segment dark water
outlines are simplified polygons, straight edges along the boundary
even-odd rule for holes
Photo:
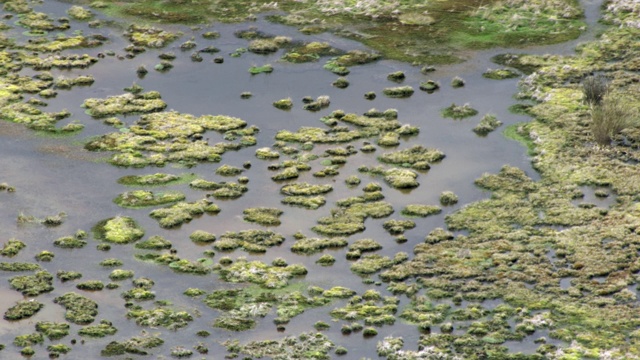
[[[337,89],[330,84],[338,77],[322,68],[323,63],[293,64],[278,62],[282,52],[267,56],[247,53],[236,59],[227,55],[248,43],[233,36],[233,32],[253,26],[266,33],[289,36],[300,41],[328,41],[341,49],[363,48],[357,43],[327,35],[304,36],[293,29],[259,20],[250,24],[214,25],[222,38],[208,41],[198,36],[209,29],[180,28],[186,35],[161,51],[150,50],[129,61],[109,56],[87,70],[51,71],[55,77],[91,74],[97,79],[91,87],[60,91],[57,98],[49,100],[48,112],[67,108],[86,127],[77,137],[53,138],[35,134],[18,125],[0,122],[0,180],[18,188],[15,193],[0,192],[0,241],[18,237],[28,245],[13,261],[33,261],[33,256],[44,249],[56,253],[53,262],[40,264],[53,275],[59,270],[76,270],[83,273],[83,280],[98,279],[107,282],[110,271],[97,265],[104,258],[118,257],[125,263],[121,268],[135,270],[136,277],[145,276],[155,280],[156,299],[169,299],[179,308],[202,313],[188,328],[177,332],[139,327],[125,318],[124,300],[118,295],[131,286],[124,280],[120,289],[82,294],[100,303],[98,319],[110,319],[119,330],[117,335],[76,345],[66,358],[75,359],[96,357],[107,342],[129,338],[143,331],[161,334],[166,343],[155,354],[168,354],[170,347],[178,345],[193,346],[197,341],[192,334],[199,330],[211,331],[209,358],[222,359],[223,350],[216,342],[234,338],[248,340],[280,338],[272,323],[273,313],[260,321],[255,329],[238,334],[217,330],[209,326],[218,313],[180,293],[192,286],[209,291],[229,285],[220,282],[215,275],[204,276],[178,275],[166,267],[135,261],[131,246],[115,246],[107,253],[95,251],[95,240],[81,250],[55,249],[52,241],[81,229],[88,231],[100,220],[117,215],[133,216],[146,231],[146,236],[161,235],[173,242],[179,256],[194,260],[207,248],[192,244],[187,235],[197,229],[220,233],[262,227],[242,221],[242,209],[265,205],[285,210],[280,227],[273,229],[288,238],[283,245],[260,255],[248,255],[238,250],[228,256],[242,256],[267,262],[282,256],[290,263],[303,263],[310,271],[303,281],[326,288],[341,284],[361,293],[372,287],[386,295],[385,286],[364,285],[359,277],[351,274],[343,250],[325,252],[336,256],[336,265],[326,268],[314,264],[319,255],[304,257],[289,252],[296,230],[313,237],[310,229],[318,218],[327,214],[336,200],[362,193],[347,188],[343,180],[350,175],[359,175],[364,183],[380,182],[387,200],[397,211],[391,218],[399,218],[399,209],[410,203],[437,204],[441,191],[452,190],[461,198],[458,205],[445,208],[442,214],[417,221],[417,227],[406,232],[407,242],[399,245],[381,226],[383,220],[366,220],[367,230],[349,239],[374,238],[385,246],[379,253],[390,256],[402,250],[408,253],[435,227],[444,227],[444,216],[466,204],[490,196],[473,185],[473,180],[486,172],[496,173],[505,163],[525,170],[533,179],[537,177],[522,146],[501,136],[501,129],[528,118],[507,112],[519,79],[498,81],[485,79],[480,74],[491,65],[490,57],[507,49],[497,49],[470,54],[467,63],[441,68],[428,76],[422,75],[419,68],[390,60],[351,68],[349,88]],[[374,107],[380,110],[398,108],[400,122],[420,127],[420,134],[402,142],[399,149],[418,144],[443,150],[447,158],[419,176],[420,187],[406,193],[388,187],[381,178],[358,174],[359,165],[377,165],[377,153],[352,155],[334,179],[316,179],[310,175],[320,167],[302,174],[297,181],[334,184],[334,191],[328,194],[326,206],[314,211],[280,205],[279,184],[271,181],[266,162],[254,157],[255,149],[273,144],[277,130],[295,130],[302,126],[325,126],[317,119],[337,109],[360,114]],[[220,164],[202,164],[194,168],[128,169],[114,167],[100,160],[105,154],[88,153],[81,145],[87,138],[114,130],[85,114],[80,106],[85,98],[117,95],[134,81],[148,90],[159,90],[170,109],[193,114],[223,114],[238,117],[260,128],[257,146],[225,154]],[[223,209],[219,215],[200,217],[174,231],[160,228],[147,211],[118,208],[111,200],[128,189],[115,181],[121,176],[135,174],[193,172],[208,180],[223,181],[213,171],[223,163],[240,167],[247,160],[254,166],[242,174],[250,178],[249,190],[240,200],[215,202]],[[407,350],[415,347],[419,335],[414,325],[382,326],[376,338],[365,339],[359,334],[344,336],[339,333],[340,323],[330,322],[328,311],[343,304],[339,301],[322,308],[310,310],[292,320],[284,334],[289,336],[314,329],[310,325],[321,318],[334,326],[327,332],[332,341],[349,349],[349,358],[376,357],[375,344],[387,335],[404,337]],[[63,284],[56,280],[54,292],[37,297],[46,307],[33,318],[14,323],[0,322],[0,342],[9,345],[0,358],[19,356],[11,343],[16,335],[34,332],[35,321],[64,321],[62,308],[52,303],[53,298],[75,289],[73,282]],[[213,64],[211,55],[203,54],[204,61],[196,64],[189,59],[190,52],[181,52],[178,44],[194,36],[199,48],[214,44],[225,58],[224,64]],[[80,50],[93,55],[111,48],[121,55],[127,43],[117,28],[88,29],[84,23],[72,21],[72,28],[110,36],[110,42],[99,49]],[[403,85],[412,85],[417,92],[408,99],[390,99],[381,94],[383,88],[397,85],[385,79],[388,73],[400,70],[408,75]],[[17,225],[16,217],[21,213],[41,218],[64,211],[68,216],[62,226]],[[470,103],[480,114],[464,120],[443,119],[439,111],[452,103]],[[471,130],[487,112],[494,114],[505,125],[486,137],[478,137]],[[586,41],[595,35],[593,27],[574,43],[517,50],[517,52],[569,53],[578,41]],[[331,107],[315,113],[302,110],[302,96],[330,95]],[[175,68],[165,74],[152,70],[159,52],[176,52]],[[4,310],[23,296],[5,286],[1,287],[0,305]],[[48,0],[39,10],[63,16],[68,4]],[[431,95],[418,90],[419,83],[428,79],[439,81],[443,87]],[[205,194],[184,185],[174,185],[171,189],[185,192],[188,201],[200,200]],[[295,104],[291,112],[274,109],[271,102],[291,96]],[[583,0],[590,25],[596,20],[599,1]],[[274,73],[251,76],[247,68],[268,63],[274,64]],[[508,344],[513,351],[534,352],[537,344]],[[454,90],[448,83],[456,75],[464,78],[467,86]],[[135,69],[143,63],[151,72],[141,80],[136,77]],[[379,96],[373,101],[364,100],[363,94],[374,90]],[[242,100],[239,96],[244,90],[254,93],[252,99]],[[61,341],[67,343],[79,327],[72,324],[71,335]],[[36,358],[45,358],[45,350],[38,348]],[[16,274],[2,273],[0,283]],[[213,144],[221,135],[207,134]],[[313,153],[321,154],[326,146],[317,146]],[[123,120],[130,125],[137,117],[128,117]],[[408,302],[403,296],[401,306]]]

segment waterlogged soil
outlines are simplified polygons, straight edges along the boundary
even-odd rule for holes
[[[472,203],[489,198],[492,194],[473,183],[485,173],[497,174],[506,164],[523,170],[532,180],[539,180],[524,146],[503,136],[501,130],[530,118],[509,112],[520,78],[493,80],[481,76],[487,68],[498,68],[489,59],[506,49],[470,52],[468,62],[423,74],[420,67],[383,59],[369,64],[350,67],[349,86],[341,90],[331,85],[338,76],[322,68],[329,56],[313,63],[293,64],[279,61],[286,49],[265,55],[248,52],[236,57],[228,55],[249,44],[235,35],[239,30],[256,29],[265,34],[290,37],[297,42],[325,41],[337,49],[370,51],[359,43],[327,34],[305,35],[290,27],[275,25],[261,18],[247,23],[192,27],[173,25],[165,28],[183,35],[162,49],[149,49],[131,59],[124,57],[128,42],[122,35],[124,26],[118,23],[91,29],[83,22],[72,20],[70,31],[105,35],[109,41],[97,48],[64,50],[60,54],[105,54],[115,51],[87,69],[50,70],[54,78],[92,75],[96,81],[90,86],[58,91],[56,98],[44,99],[51,113],[67,109],[84,128],[76,134],[51,136],[10,122],[0,122],[0,181],[15,187],[15,192],[0,192],[0,240],[19,239],[27,245],[15,257],[0,259],[9,262],[37,262],[33,257],[47,249],[56,257],[39,265],[54,276],[59,271],[79,271],[83,278],[73,281],[53,280],[54,289],[35,298],[46,306],[30,319],[1,323],[0,343],[6,346],[0,357],[16,358],[22,348],[11,344],[16,336],[35,332],[34,323],[42,321],[66,322],[64,308],[53,301],[68,292],[76,292],[99,303],[96,321],[107,319],[118,329],[117,334],[81,342],[77,332],[82,326],[70,323],[70,335],[58,341],[70,345],[72,350],[62,357],[72,359],[97,358],[108,343],[138,336],[160,336],[165,344],[148,350],[154,356],[170,356],[177,345],[191,349],[201,340],[218,359],[226,352],[223,341],[238,339],[242,345],[250,341],[276,339],[316,330],[311,325],[321,320],[332,326],[322,332],[336,345],[349,349],[345,358],[377,358],[377,343],[388,336],[403,337],[406,350],[416,350],[419,338],[428,330],[399,319],[392,325],[375,326],[378,336],[364,337],[360,331],[344,336],[340,328],[351,321],[333,321],[330,311],[348,305],[345,299],[335,299],[322,306],[310,307],[277,330],[274,309],[257,318],[254,328],[239,333],[211,326],[222,313],[203,304],[204,296],[188,297],[182,293],[189,288],[199,288],[207,292],[251,286],[250,281],[230,284],[216,271],[201,275],[176,272],[169,266],[140,261],[134,255],[154,252],[112,243],[109,251],[100,251],[91,229],[100,221],[117,216],[131,217],[145,233],[143,240],[158,234],[171,242],[178,258],[195,261],[213,246],[191,242],[188,236],[198,229],[217,235],[254,229],[282,233],[286,240],[263,253],[215,251],[214,262],[226,255],[236,262],[239,257],[270,264],[277,258],[305,266],[309,273],[289,279],[291,286],[304,292],[312,285],[327,289],[341,285],[363,296],[367,290],[376,290],[383,296],[394,296],[377,273],[361,276],[349,270],[355,260],[347,258],[348,248],[328,249],[310,256],[291,252],[296,232],[308,237],[322,237],[311,230],[322,217],[329,216],[339,200],[362,195],[364,186],[374,181],[395,212],[389,217],[364,219],[365,230],[347,237],[348,243],[369,237],[383,246],[375,254],[392,258],[399,252],[410,254],[435,228],[446,228],[445,217]],[[162,167],[119,167],[108,164],[112,153],[86,151],[84,144],[102,135],[122,131],[89,116],[81,106],[86,99],[121,95],[134,82],[148,91],[159,91],[169,110],[195,115],[225,115],[239,118],[259,128],[254,145],[223,153],[221,162],[181,166],[169,163]],[[400,137],[398,147],[376,146],[377,136],[342,144],[316,144],[308,153],[322,155],[325,150],[352,145],[358,150],[367,140],[377,147],[374,153],[359,152],[346,158],[346,164],[336,166],[339,175],[315,178],[312,174],[323,169],[322,157],[309,163],[313,170],[300,172],[298,179],[275,182],[270,177],[280,171],[267,168],[291,157],[280,151],[280,160],[262,160],[255,157],[256,148],[273,147],[277,133],[283,130],[294,132],[302,127],[328,128],[319,119],[337,110],[360,115],[371,109],[397,109],[399,122],[420,128],[418,135]],[[112,200],[124,192],[142,188],[158,192],[169,190],[185,193],[187,202],[199,201],[208,193],[182,182],[160,187],[131,187],[117,183],[124,176],[161,172],[220,182],[240,179],[215,174],[221,164],[242,168],[247,161],[252,164],[238,176],[248,177],[247,190],[238,199],[208,199],[220,207],[220,213],[196,215],[191,221],[167,230],[148,214],[153,208],[131,209],[118,206]],[[112,269],[98,264],[109,257],[122,261],[118,269],[133,270],[136,278],[152,278],[155,300],[167,300],[172,310],[189,312],[194,319],[178,331],[155,325],[138,325],[128,314],[121,293],[132,288],[131,280],[116,281],[121,287],[96,291],[77,290],[77,283],[96,279],[108,284]],[[358,171],[359,166],[377,167],[380,154],[419,145],[441,150],[446,158],[430,165],[430,170],[416,170],[418,188],[395,189],[379,175]],[[442,207],[442,212],[423,218],[411,218],[417,226],[404,230],[405,242],[399,241],[382,227],[387,219],[407,220],[399,213],[408,204],[439,205],[442,192],[451,190],[458,198],[457,204]],[[323,195],[327,204],[315,210],[281,204],[280,188],[291,181],[333,185],[333,190]],[[282,209],[279,226],[267,227],[243,220],[243,210],[259,207]],[[547,336],[548,343],[566,347],[567,343],[549,338],[547,329],[538,329],[534,336],[502,343],[511,352],[534,353],[538,346],[533,339]],[[0,307],[6,310],[24,297],[9,287],[8,279],[25,273],[3,271]],[[434,298],[431,304],[461,310],[478,304],[490,311],[503,303],[498,300],[473,302]],[[55,239],[75,234],[79,229],[89,232],[88,245],[78,249],[63,249],[52,245]],[[440,111],[451,104],[469,103],[479,114],[460,120],[444,118]],[[471,131],[485,114],[494,114],[503,126],[483,137]],[[191,38],[199,48],[214,46],[221,50],[215,54],[202,53],[203,62],[191,61],[191,51],[180,50],[180,45]],[[55,18],[66,16],[69,3],[49,1],[34,8]],[[303,109],[302,97],[330,96],[330,105],[314,113]],[[416,92],[406,99],[383,96],[385,87],[412,86]],[[154,70],[161,53],[174,52],[173,69],[161,72]],[[531,53],[564,52],[576,43],[523,50]],[[38,220],[64,212],[62,225],[46,227]],[[585,187],[586,199],[605,209],[615,201],[612,197],[600,201]],[[587,22],[593,25],[599,3],[586,1]],[[431,94],[417,89],[427,80],[439,81],[440,89]],[[34,345],[35,358],[46,358],[47,346],[58,342],[45,340],[44,345]],[[272,102],[291,97],[294,107],[286,111],[275,108]],[[473,317],[454,323],[454,335],[464,334]],[[208,131],[202,135],[211,145],[224,140],[221,133]],[[25,41],[24,29],[16,25],[4,34]],[[332,254],[336,261],[332,266],[322,266],[315,261],[323,254]],[[271,64],[274,72],[252,75],[248,68]],[[399,294],[398,314],[410,306],[412,297]],[[387,79],[388,73],[403,71],[406,77],[400,85]],[[135,115],[119,116],[127,130],[140,116]],[[465,86],[455,89],[449,84],[455,75],[464,78]],[[349,176],[358,176],[362,183],[354,188],[344,183]],[[201,34],[217,30],[220,38],[204,39]],[[143,64],[150,72],[139,78],[135,70]],[[133,303],[147,309],[155,308],[151,301]],[[37,73],[26,66],[18,74],[31,76]],[[205,339],[193,336],[204,329],[212,334]],[[375,100],[365,100],[364,93],[376,92]],[[568,277],[560,281],[561,288],[570,287]],[[113,21],[96,11],[96,19]],[[594,35],[590,27],[580,41]],[[224,63],[213,63],[213,57],[224,57]],[[249,99],[240,98],[243,91],[253,94]],[[439,324],[428,329],[439,333]],[[33,221],[17,221],[31,215]],[[463,229],[453,235],[468,235]],[[16,18],[4,21],[13,26]]]

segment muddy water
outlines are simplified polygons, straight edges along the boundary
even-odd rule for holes
[[[338,285],[350,287],[360,293],[372,287],[386,295],[385,286],[365,285],[357,275],[348,276],[350,262],[344,258],[345,249],[327,252],[337,257],[336,265],[326,268],[314,264],[319,255],[301,257],[290,252],[294,232],[300,231],[309,236],[317,218],[327,215],[336,200],[361,194],[360,188],[348,189],[343,181],[349,175],[359,175],[365,184],[376,181],[382,185],[386,199],[396,210],[395,219],[403,206],[412,203],[437,204],[440,192],[451,189],[460,197],[459,205],[444,208],[440,215],[417,221],[417,228],[406,232],[407,242],[399,245],[381,226],[383,220],[366,220],[367,229],[349,239],[374,238],[385,246],[379,253],[390,256],[402,250],[408,253],[435,227],[444,227],[444,216],[466,204],[490,196],[472,184],[483,172],[497,172],[505,163],[523,169],[532,177],[537,179],[522,146],[501,136],[501,128],[528,119],[508,112],[518,79],[498,81],[485,79],[480,74],[491,65],[490,57],[507,49],[478,52],[465,64],[441,68],[425,77],[419,68],[389,60],[351,68],[349,88],[337,89],[330,84],[338,77],[321,68],[323,63],[291,64],[278,62],[282,52],[267,56],[247,53],[236,59],[227,55],[248,43],[233,36],[233,32],[253,27],[270,34],[290,36],[299,41],[327,41],[342,49],[363,48],[360,44],[325,34],[306,36],[286,27],[260,20],[248,24],[216,25],[213,29],[221,33],[221,39],[205,40],[198,35],[212,29],[178,28],[186,35],[163,50],[150,50],[130,60],[107,57],[87,70],[52,71],[54,77],[92,74],[97,80],[92,86],[59,92],[58,98],[48,100],[48,111],[71,110],[74,118],[87,127],[77,136],[54,139],[33,133],[16,124],[0,123],[0,180],[18,188],[15,193],[0,192],[0,241],[18,237],[28,245],[13,261],[33,261],[33,256],[43,250],[54,251],[56,258],[42,267],[54,274],[59,270],[75,270],[83,273],[83,280],[96,279],[107,282],[110,271],[97,265],[104,258],[117,257],[125,263],[121,268],[135,270],[136,277],[145,276],[155,280],[156,299],[170,299],[176,307],[201,314],[188,328],[177,332],[139,327],[125,318],[124,300],[118,295],[132,285],[124,280],[120,289],[83,294],[100,303],[98,319],[110,319],[119,330],[115,336],[79,344],[65,357],[72,359],[95,357],[109,341],[126,339],[143,331],[160,334],[167,343],[153,353],[168,355],[170,347],[178,345],[194,346],[194,332],[207,329],[213,335],[205,341],[217,360],[223,351],[218,342],[237,337],[243,341],[279,338],[272,321],[273,313],[261,320],[255,329],[237,334],[210,328],[218,312],[180,294],[189,286],[209,291],[231,285],[220,282],[215,275],[204,276],[178,275],[166,267],[135,261],[132,246],[114,246],[108,253],[96,251],[93,239],[83,250],[55,249],[52,241],[81,229],[88,231],[100,220],[117,215],[133,216],[146,231],[146,236],[161,235],[173,242],[179,256],[196,260],[207,247],[194,245],[187,236],[197,229],[221,233],[262,227],[242,221],[242,209],[265,205],[285,210],[281,225],[273,229],[288,238],[283,245],[260,255],[248,255],[239,250],[225,255],[235,258],[241,256],[268,262],[277,257],[306,265],[310,272],[302,281],[326,288]],[[111,200],[127,188],[115,182],[121,176],[135,174],[193,172],[208,180],[224,181],[213,172],[221,164],[202,164],[189,170],[175,167],[136,169],[116,168],[104,162],[105,154],[88,153],[81,146],[87,138],[114,130],[85,114],[80,106],[85,98],[117,95],[134,81],[148,90],[159,90],[170,109],[193,114],[223,114],[239,117],[260,128],[257,146],[225,154],[222,163],[240,167],[247,160],[254,165],[243,174],[250,178],[249,191],[237,201],[215,201],[223,210],[218,216],[205,215],[175,230],[161,229],[148,215],[149,210],[121,209]],[[327,195],[327,205],[315,211],[283,206],[278,191],[283,184],[272,182],[267,162],[254,158],[255,148],[273,145],[275,132],[282,129],[295,130],[302,126],[325,126],[317,119],[337,109],[360,114],[374,107],[378,109],[398,108],[400,122],[420,126],[420,135],[404,140],[399,148],[419,145],[441,149],[447,157],[427,172],[419,173],[419,188],[402,192],[388,187],[380,178],[357,173],[360,165],[377,165],[377,153],[351,156],[335,178],[316,179],[311,174],[321,168],[316,162],[312,171],[303,173],[297,181],[334,184],[334,191]],[[327,311],[344,303],[340,300],[326,307],[310,310],[292,320],[283,334],[293,335],[314,329],[309,325],[320,319],[335,325],[327,333],[336,344],[349,348],[349,358],[376,357],[375,344],[386,335],[403,336],[407,349],[414,349],[419,335],[415,326],[400,323],[380,328],[378,337],[364,340],[360,334],[344,336],[339,333],[340,323],[331,323]],[[63,321],[63,309],[51,302],[53,298],[75,289],[73,282],[63,284],[56,280],[54,291],[38,298],[46,307],[32,319],[0,325],[0,343],[9,345],[3,355],[16,354],[16,348],[10,345],[16,335],[34,332],[33,324],[39,320]],[[71,28],[110,36],[110,42],[101,48],[81,50],[92,55],[112,48],[120,55],[127,44],[117,28],[88,29],[85,24],[73,21]],[[214,65],[211,55],[204,54],[202,64],[189,60],[190,52],[181,52],[178,44],[194,36],[199,48],[215,44],[226,62]],[[388,73],[401,70],[408,76],[402,85],[412,85],[417,92],[408,99],[390,99],[381,94],[384,88],[398,85],[385,79]],[[19,213],[41,218],[62,212],[68,215],[63,225],[53,228],[15,223]],[[462,120],[443,119],[439,111],[452,103],[469,103],[480,112],[477,116]],[[487,112],[494,114],[505,125],[484,138],[470,131]],[[302,110],[302,96],[330,95],[331,107],[315,113]],[[175,68],[164,74],[152,70],[159,52],[176,52]],[[4,310],[22,297],[5,283],[13,274],[1,273],[0,282],[4,282],[0,305]],[[37,10],[63,16],[68,4],[49,0]],[[527,52],[568,52],[575,43],[517,50]],[[431,95],[418,90],[419,83],[428,79],[440,81],[442,88]],[[247,71],[251,65],[274,64],[274,73],[251,76]],[[188,201],[200,200],[206,193],[190,189],[187,184],[170,187],[186,193]],[[294,108],[288,112],[273,108],[272,101],[288,97],[294,99]],[[597,1],[584,1],[588,21],[597,18]],[[452,76],[462,76],[468,85],[457,90],[448,86]],[[508,344],[513,351],[535,351],[535,345]],[[134,72],[139,65],[145,65],[151,72],[140,80]],[[374,90],[379,96],[373,101],[365,100],[362,94]],[[242,91],[253,92],[251,100],[239,99]],[[218,134],[208,132],[211,144],[222,139]],[[588,40],[595,32],[589,29],[578,41]],[[67,343],[80,327],[72,325],[71,336],[62,340]],[[317,146],[313,153],[321,154],[327,146]],[[133,116],[122,119],[130,125],[137,117]],[[45,357],[44,348],[35,357]],[[401,307],[408,301],[402,297]]]

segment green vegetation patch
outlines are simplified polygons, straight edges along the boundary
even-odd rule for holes
[[[186,222],[190,221],[195,217],[205,213],[210,214],[216,214],[220,212],[220,208],[207,199],[204,199],[199,201],[190,203],[186,202],[180,202],[169,207],[153,210],[150,214],[151,217],[159,221],[160,226],[164,228],[169,228],[176,227]]]
[[[256,75],[262,73],[272,73],[274,69],[272,65],[270,64],[264,64],[266,65],[258,66],[253,66],[249,68],[248,72],[253,75]]]
[[[438,214],[442,211],[441,207],[437,205],[408,204],[402,209],[401,214],[406,216],[417,217],[425,217]]]
[[[425,170],[430,168],[430,164],[441,161],[446,156],[443,152],[437,149],[427,148],[420,145],[416,145],[409,148],[392,152],[382,154],[378,158],[381,162],[393,164],[405,167],[411,167],[418,170]]]
[[[399,299],[392,297],[387,297],[383,299],[379,296],[372,298],[370,295],[368,301],[359,296],[355,296],[349,300],[348,304],[344,307],[335,309],[330,312],[331,316],[338,319],[350,321],[359,320],[364,320],[365,324],[377,326],[386,325],[394,325],[396,318],[395,314],[398,310]]]
[[[142,175],[130,175],[122,177],[118,179],[118,183],[129,186],[155,186],[170,185],[180,183],[185,183],[193,180],[196,174],[187,174],[177,175],[162,173],[154,173],[156,174]]]
[[[25,243],[17,239],[11,239],[4,243],[3,247],[0,251],[0,255],[10,257],[16,256],[20,251],[26,247]]]
[[[83,237],[73,236],[67,236],[56,239],[53,244],[57,247],[64,248],[75,249],[84,247],[87,243],[87,242]]]
[[[408,189],[418,187],[419,183],[417,180],[418,174],[412,170],[399,168],[384,169],[382,166],[373,167],[361,166],[358,171],[365,173],[376,175],[380,175],[384,177],[385,182],[394,188],[399,189]]]
[[[480,136],[484,136],[495,130],[497,128],[502,125],[502,122],[497,119],[495,115],[488,114],[482,117],[480,122],[477,126],[473,128],[473,131]]]
[[[34,315],[41,310],[45,305],[34,299],[28,300],[19,300],[16,304],[5,311],[4,315],[4,319],[12,321],[24,319],[29,318]]]
[[[164,340],[157,336],[146,336],[134,337],[120,342],[116,341],[113,341],[106,345],[104,349],[101,352],[101,356],[115,356],[128,354],[143,355],[151,355],[147,350],[158,347],[164,344]]]
[[[247,252],[258,253],[265,253],[269,247],[280,245],[286,239],[280,234],[271,231],[263,230],[244,230],[237,232],[226,232],[215,242],[213,246],[216,250],[225,251],[231,251],[240,248]]]
[[[281,194],[292,196],[305,196],[320,195],[325,194],[333,190],[333,186],[328,184],[324,185],[313,184],[305,183],[290,183],[283,186],[280,190]]]
[[[105,99],[91,98],[85,100],[82,106],[87,109],[88,114],[97,118],[111,117],[119,114],[124,115],[150,113],[160,111],[166,108],[167,104],[160,98],[160,94],[156,91],[137,94],[127,93],[122,95],[112,96]]]
[[[137,46],[142,46],[150,48],[161,48],[176,39],[178,35],[174,33],[161,29],[150,26],[131,24],[125,33],[125,37],[127,37],[131,43]]]
[[[161,236],[156,235],[149,237],[149,239],[137,242],[134,246],[139,249],[154,250],[160,250],[169,249],[172,247],[172,243],[168,240]]]
[[[139,227],[135,221],[129,217],[118,216],[112,218],[106,219],[98,223],[93,229],[96,239],[118,244],[126,244],[134,242],[138,240],[144,236],[144,230]]]
[[[187,197],[183,193],[176,191],[170,191],[156,192],[145,190],[133,190],[135,191],[130,191],[119,194],[113,201],[119,206],[129,208],[138,208],[161,205],[181,201]]]
[[[243,211],[243,217],[245,221],[258,223],[258,224],[266,226],[277,226],[281,224],[279,217],[283,214],[282,210],[275,208],[259,207],[254,208],[248,208]]]
[[[324,205],[327,202],[323,196],[287,196],[280,201],[284,204],[301,207],[314,210]]]
[[[472,116],[477,115],[478,111],[472,108],[468,103],[461,105],[457,105],[453,102],[449,107],[445,108],[441,111],[442,116],[446,118],[461,119]]]
[[[54,302],[64,307],[66,311],[64,318],[73,323],[80,325],[84,325],[92,323],[95,319],[95,317],[98,313],[98,304],[94,301],[88,298],[73,292],[68,292],[61,296],[55,298]]]
[[[78,335],[85,337],[96,338],[101,338],[106,336],[113,335],[118,331],[112,324],[112,323],[106,320],[101,320],[100,323],[101,324],[88,326],[82,328],[78,331]]]
[[[488,69],[482,74],[485,78],[497,80],[507,79],[512,78],[519,77],[520,75],[518,72],[508,68],[502,68],[500,69]]]
[[[50,340],[54,341],[63,338],[69,334],[70,325],[65,322],[60,322],[40,321],[42,322],[37,322],[35,327],[37,331],[41,333],[45,336]]]
[[[11,288],[20,292],[26,296],[36,296],[40,294],[53,291],[53,275],[46,271],[38,271],[33,275],[29,275],[15,276],[9,279],[9,281]]]
[[[283,360],[287,359],[298,360],[307,359],[311,356],[316,359],[330,359],[330,352],[334,346],[333,342],[325,335],[321,333],[303,333],[297,336],[289,336],[279,340],[252,341],[244,345],[240,345],[238,340],[231,340],[223,343],[229,352],[245,354],[256,358],[269,357],[275,360]]]
[[[288,284],[288,280],[296,276],[306,275],[307,269],[301,265],[291,265],[284,267],[280,267],[269,265],[259,261],[250,261],[240,258],[228,267],[219,270],[219,274],[222,280],[229,282],[234,282],[251,283],[259,285],[264,288],[273,289],[282,288]]]
[[[142,309],[132,309],[127,312],[126,317],[130,319],[134,319],[139,326],[156,327],[163,327],[175,330],[185,327],[193,320],[193,316],[187,312],[175,310],[165,307],[157,307],[148,310]]]
[[[345,238],[308,238],[304,237],[297,240],[291,248],[291,251],[295,253],[312,254],[323,251],[325,249],[335,249],[344,247],[348,245],[348,243]]]
[[[0,271],[22,272],[23,271],[34,271],[41,270],[41,265],[33,263],[17,262],[0,262]]]
[[[293,63],[317,62],[322,56],[334,56],[338,54],[339,50],[335,49],[325,42],[310,42],[290,49],[281,59],[281,60]]]

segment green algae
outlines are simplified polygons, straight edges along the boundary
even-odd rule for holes
[[[144,230],[142,230],[132,218],[128,217],[117,216],[112,218],[106,219],[98,223],[93,229],[94,235],[97,239],[116,244],[126,244],[134,242],[138,240],[144,236]]]
[[[293,103],[291,99],[292,98],[284,98],[286,99],[281,99],[274,102],[273,101],[273,106],[278,109],[283,110],[289,110],[293,107]]]
[[[334,347],[333,342],[325,335],[321,333],[303,333],[297,336],[288,336],[278,341],[276,340],[253,341],[241,346],[237,340],[223,342],[223,344],[229,352],[234,354],[241,353],[249,355],[253,357],[259,358],[267,356],[275,360],[282,360],[289,359],[296,360],[312,358],[315,359],[330,359],[329,353]]]
[[[164,228],[170,228],[175,227],[192,220],[195,216],[199,216],[206,213],[209,214],[216,214],[220,212],[220,208],[207,199],[204,199],[199,201],[190,203],[184,202],[179,202],[172,206],[151,211],[150,216],[158,221],[160,226]]]

